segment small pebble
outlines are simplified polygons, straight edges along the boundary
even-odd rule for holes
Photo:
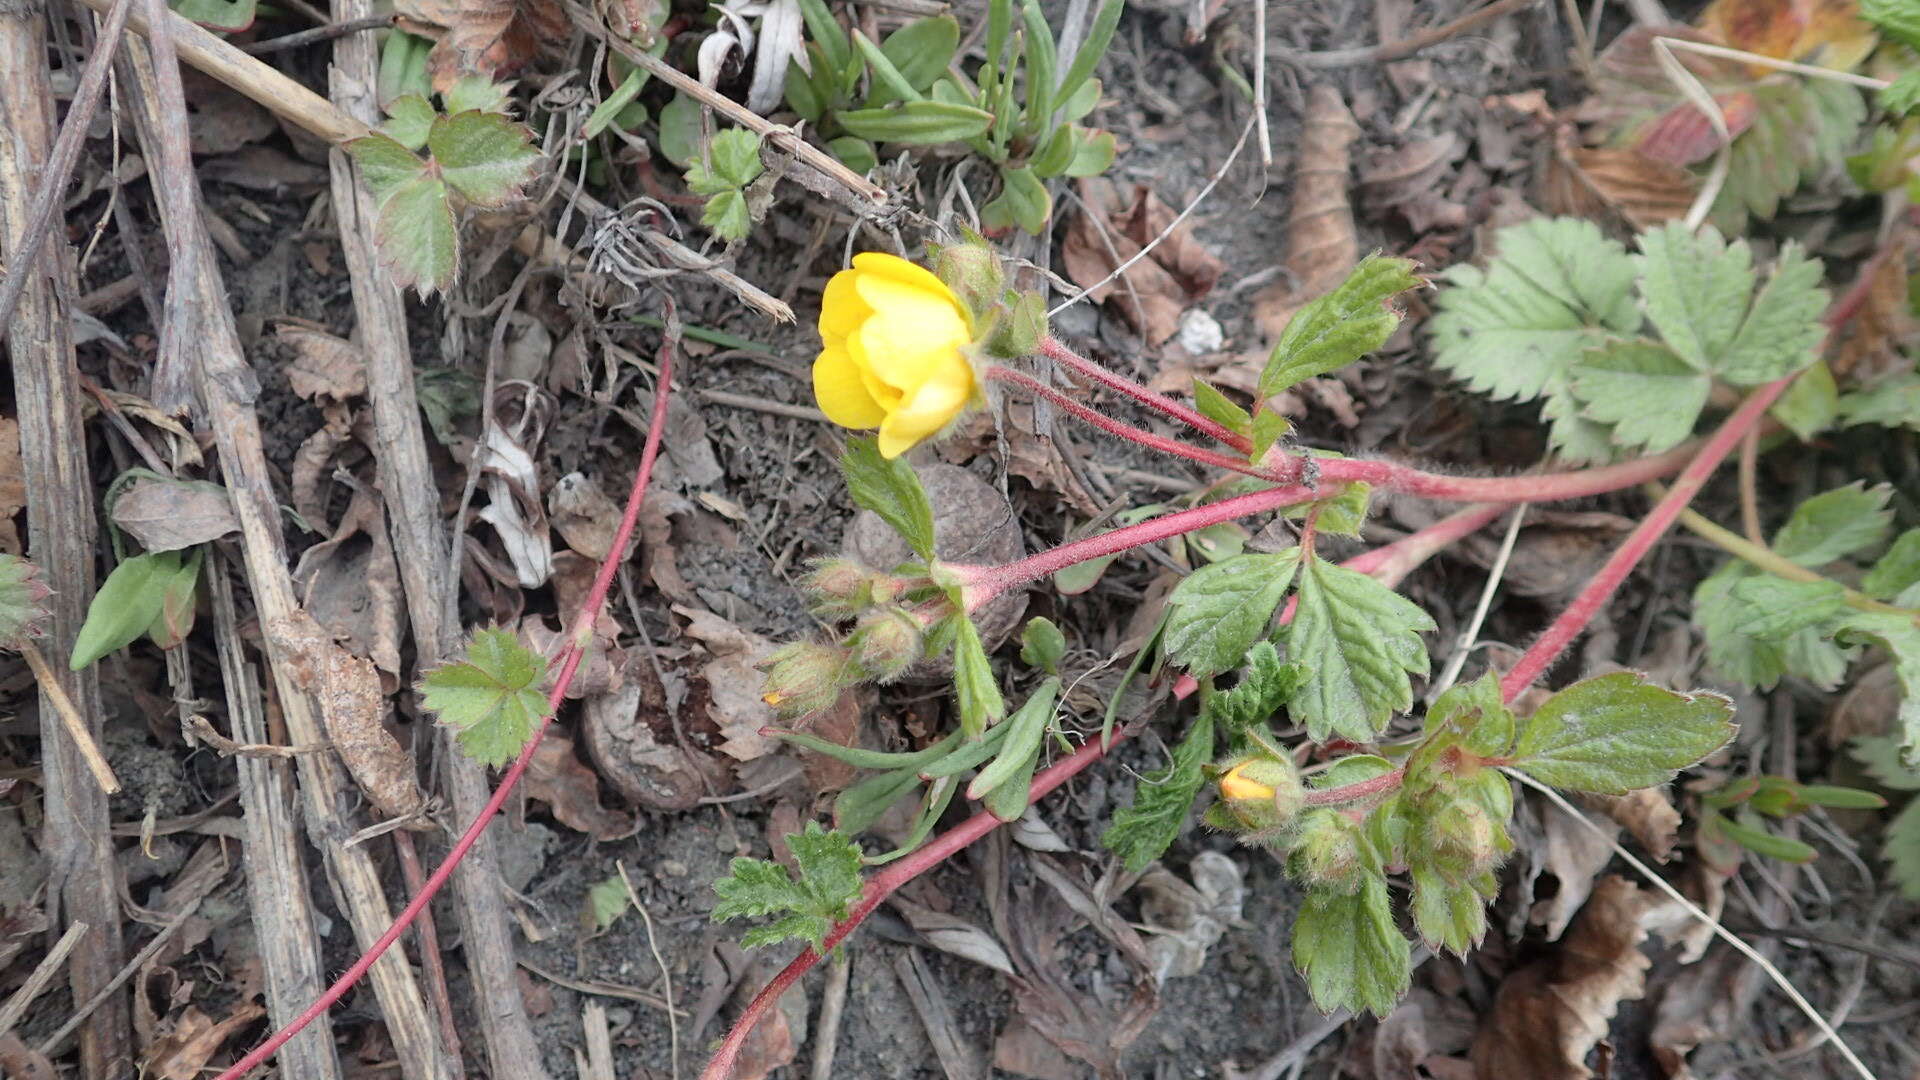
[[[1198,356],[1218,352],[1224,343],[1224,334],[1221,326],[1216,319],[1203,309],[1191,308],[1182,315],[1176,335],[1176,342],[1191,355]]]
[[[657,865],[660,874],[669,877],[684,877],[690,872],[686,864],[674,859],[663,859]]]

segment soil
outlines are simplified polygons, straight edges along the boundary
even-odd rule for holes
[[[799,778],[769,787],[799,756],[734,762],[716,725],[687,705],[681,737],[731,769],[703,806],[669,812],[622,805],[611,789],[593,796],[635,822],[629,834],[598,839],[557,819],[547,802],[517,800],[495,830],[518,924],[522,987],[550,1075],[581,1075],[583,1008],[606,1005],[617,1076],[690,1076],[743,1002],[795,949],[740,950],[740,925],[712,923],[713,883],[737,856],[780,857],[782,836],[828,811],[832,797]],[[811,559],[836,554],[853,509],[836,468],[841,432],[777,407],[810,407],[818,291],[837,264],[846,229],[794,187],[734,258],[734,272],[793,303],[800,323],[776,326],[695,275],[670,283],[683,322],[752,341],[752,350],[687,342],[676,418],[654,492],[671,503],[671,556],[692,604],[771,644],[817,632],[797,583]],[[1255,301],[1289,247],[1288,212],[1309,82],[1337,87],[1359,125],[1358,158],[1448,132],[1486,151],[1518,125],[1493,99],[1536,91],[1563,107],[1580,93],[1555,16],[1542,5],[1421,53],[1417,81],[1377,64],[1272,72],[1271,166],[1249,144],[1188,221],[1193,241],[1227,268],[1201,307],[1225,332],[1219,354],[1262,348]],[[994,937],[1008,913],[1047,928],[1042,954],[1016,959],[1022,981],[1053,986],[1084,1010],[1085,1034],[1100,1047],[1147,975],[1111,935],[1061,914],[1044,858],[1134,926],[1150,921],[1149,903],[1099,844],[1106,822],[1165,761],[1180,722],[1170,710],[1033,812],[1049,855],[997,834],[906,889],[910,901]],[[1245,897],[1195,974],[1168,978],[1138,1036],[1110,1054],[1112,1076],[1197,1079],[1255,1067],[1322,1022],[1291,962],[1289,932],[1299,895],[1274,857],[1195,824],[1161,860],[1183,882],[1204,852],[1225,855],[1241,873]],[[902,912],[884,906],[844,949],[848,990],[831,1076],[869,1078],[1095,1075],[1048,1044],[1026,1074],[989,1066],[1023,1000],[1003,974],[942,950]],[[1123,193],[1143,185],[1176,210],[1193,201],[1239,140],[1249,109],[1222,66],[1245,67],[1250,10],[1229,4],[1204,41],[1188,43],[1186,6],[1151,2],[1127,12],[1106,65],[1102,122],[1123,145],[1110,177]],[[220,260],[262,390],[257,403],[271,463],[285,480],[328,413],[292,388],[272,322],[292,316],[347,337],[355,324],[349,278],[320,186],[270,192],[215,180],[204,185],[210,207],[235,228],[252,261]],[[555,276],[533,276],[521,307],[546,325],[558,348],[534,380],[553,408],[534,461],[545,484],[579,471],[618,502],[639,457],[659,333],[584,307]],[[1298,418],[1298,438],[1313,445],[1496,473],[1526,467],[1543,453],[1533,411],[1469,396],[1426,366],[1419,339],[1406,334],[1338,378],[1356,423],[1314,402]],[[217,808],[234,790],[230,763],[180,739],[158,651],[143,643],[103,667],[112,706],[105,751],[127,789],[111,803],[115,823],[179,820]],[[992,449],[992,429],[916,459],[960,464],[1008,498],[1029,552],[1058,543],[1102,509],[1163,502],[1196,474],[1131,446],[1075,432],[1050,486]],[[1614,664],[1673,668],[1698,683],[1698,636],[1688,632],[1691,587],[1723,560],[1713,548],[1676,538],[1644,567],[1554,679]],[[1886,1021],[1846,1029],[1872,1068],[1886,1078],[1913,1070],[1915,970],[1847,950],[1767,936],[1771,957],[1817,1006]],[[1162,567],[1124,558],[1084,597],[1035,592],[1028,608],[1064,626],[1075,730],[1092,731],[1120,673],[1107,665]],[[1563,506],[1566,549],[1539,555],[1539,587],[1500,592],[1479,638],[1524,646],[1570,594],[1551,571],[1603,556],[1647,503],[1635,492]],[[1844,433],[1808,460],[1767,462],[1770,507],[1858,478],[1893,484],[1901,527],[1920,521],[1920,468],[1910,439],[1896,450]],[[1690,1066],[1699,1075],[1794,1070],[1841,1075],[1832,1054],[1799,1055],[1805,1023],[1765,990],[1756,1005],[1720,1017]],[[1484,1013],[1507,972],[1551,950],[1524,912],[1557,886],[1503,892],[1484,951],[1426,962],[1414,984]],[[244,907],[234,889],[195,943],[166,955],[173,985],[144,976],[136,989],[161,1016],[190,999],[217,1019],[246,974]],[[408,304],[416,365],[482,374],[494,317],[484,306],[511,285],[518,257],[508,255],[444,300]],[[1724,767],[1738,772],[1784,749],[1806,779],[1858,779],[1820,732],[1834,697],[1803,685],[1738,696],[1743,715],[1773,716],[1786,739],[1750,733]],[[1910,939],[1920,906],[1883,895],[1882,867],[1833,855],[1818,863],[1812,919],[1846,938],[1874,924],[1882,942]],[[1430,640],[1436,670],[1447,661],[1483,587],[1498,530],[1484,548],[1464,546],[1419,569],[1401,588],[1440,623]],[[651,569],[613,609],[632,657],[665,656],[678,702],[704,655]],[[1354,195],[1360,251],[1412,249],[1436,267],[1469,257],[1499,201],[1482,183],[1466,226],[1436,237]],[[867,746],[918,746],[951,724],[939,689],[907,682],[863,696],[856,731]],[[1304,0],[1269,10],[1275,39],[1297,50],[1341,50],[1377,41],[1375,4]],[[1149,374],[1160,359],[1110,307],[1081,303],[1056,317],[1054,332],[1119,368]],[[155,328],[138,298],[100,316],[126,346],[85,345],[82,368],[104,385],[124,384],[152,358]],[[20,909],[46,871],[31,850],[35,813],[0,802],[0,916]],[[1371,1020],[1349,1021],[1303,1054],[1296,1069],[1315,1076],[1383,1075]],[[155,903],[199,838],[183,828],[137,858],[139,839],[119,838],[133,903]],[[1629,1001],[1613,1020],[1601,1074],[1667,1076],[1649,1052],[1650,1006]],[[452,907],[434,904],[470,1076],[487,1075]],[[373,996],[359,993],[334,1014],[353,1075],[374,1076],[387,1054]],[[799,1054],[771,1076],[807,1076],[829,964],[802,980],[787,1031]],[[962,1060],[943,1059],[901,980],[906,964],[921,963],[951,1017]],[[531,589],[500,607],[504,589],[462,604],[468,625],[559,608],[552,588]],[[357,954],[323,874],[312,875],[329,973]],[[642,908],[596,931],[585,916],[590,889],[624,872]],[[19,1029],[30,1045],[62,1023],[74,1006],[58,984],[29,1009]],[[1766,875],[1754,872],[1731,889],[1728,921],[1767,922]],[[131,273],[115,229],[84,269],[83,293]],[[165,257],[144,180],[124,192],[148,261]],[[458,505],[466,450],[434,445],[445,511]],[[0,720],[1,766],[35,760],[29,722]],[[218,664],[204,632],[186,645],[202,696],[217,697]],[[1738,493],[1724,475],[1695,504],[1716,521],[1738,520]],[[1376,506],[1379,540],[1420,525],[1417,507]],[[107,209],[99,190],[70,208],[75,239]],[[118,443],[99,438],[96,477],[136,464]],[[283,528],[294,559],[324,538],[288,515]],[[1672,951],[1652,948],[1655,988],[1684,974]],[[1471,5],[1393,3],[1437,24]],[[324,504],[330,522],[347,512],[353,486],[330,482]],[[1428,1076],[1464,1066],[1463,1046],[1434,1047],[1447,1063],[1410,1066]],[[426,758],[427,730],[408,708],[396,727]],[[1533,174],[1523,160],[1490,182],[1524,194]],[[31,712],[31,683],[13,677],[5,687],[15,708]],[[389,848],[379,849],[392,898],[407,894]],[[31,965],[0,962],[0,1001]],[[276,132],[261,142],[298,161],[304,145]],[[922,162],[919,194],[932,206],[938,163]],[[364,448],[337,463],[363,480],[372,475]],[[110,167],[105,141],[93,141],[82,171]],[[580,745],[578,705],[562,712],[559,730]],[[438,860],[446,835],[422,834],[422,858]],[[306,49],[288,67],[324,86]],[[774,411],[716,402],[707,391],[775,406]],[[502,547],[482,524],[472,530],[496,561]],[[1467,678],[1501,654],[1472,656]],[[254,1023],[230,1050],[264,1034]],[[129,922],[134,948],[150,932]]]

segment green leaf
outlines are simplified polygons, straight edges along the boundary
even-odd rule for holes
[[[678,92],[659,112],[657,140],[661,153],[676,166],[685,171],[700,154],[701,127],[701,107],[697,101],[683,93]]]
[[[1901,742],[1895,736],[1857,736],[1850,742],[1849,753],[1865,766],[1867,773],[1881,786],[1898,791],[1920,791],[1920,768],[1907,764],[1903,759]]]
[[[919,145],[964,141],[983,134],[992,123],[993,115],[982,109],[944,102],[924,100],[883,108],[867,108],[836,113],[838,123],[846,132],[860,138],[876,142],[896,142]]]
[[[710,170],[713,175],[735,187],[746,187],[765,172],[760,153],[762,139],[758,133],[742,128],[727,128],[715,133],[709,145]]]
[[[1889,863],[1890,875],[1900,887],[1903,896],[1911,900],[1920,900],[1920,798],[1910,802],[1906,807],[1887,827],[1883,835],[1882,855]]]
[[[733,858],[728,876],[715,882],[714,889],[721,899],[712,912],[713,921],[778,914],[786,916],[773,925],[753,931],[742,940],[747,947],[758,947],[797,937],[808,942],[817,953],[825,951],[825,936],[834,923],[844,918],[862,889],[860,849],[849,837],[810,821],[802,833],[789,835],[786,840],[799,871],[797,875],[778,863],[744,857]]]
[[[1824,361],[1819,361],[1801,373],[1770,409],[1769,414],[1796,434],[1803,442],[1832,427],[1838,419],[1839,407],[1838,391],[1830,369]]]
[[[1002,189],[1000,194],[981,207],[981,222],[987,229],[1002,229],[1016,224],[1031,234],[1037,234],[1043,229],[1051,211],[1051,199],[1044,184],[1030,167],[1011,168],[1003,166],[1000,170]]]
[[[392,100],[384,107],[389,119],[377,129],[390,136],[410,151],[416,151],[426,145],[428,132],[438,113],[423,95],[406,94]]]
[[[495,628],[475,631],[462,660],[445,662],[426,673],[418,687],[423,707],[437,715],[438,722],[458,729],[456,740],[461,751],[473,760],[496,767],[511,761],[521,752],[538,721],[550,712],[542,687],[547,673],[547,659],[521,645],[511,631]]]
[[[1634,672],[1618,672],[1583,680],[1553,695],[1522,723],[1510,764],[1544,783],[1564,789],[1604,794],[1619,794],[1668,782],[1677,773],[1726,744],[1734,735],[1731,701],[1711,692],[1678,694],[1653,685]]]
[[[587,892],[585,913],[593,928],[595,933],[604,933],[628,910],[629,898],[625,881],[616,874],[593,885]]]
[[[859,30],[855,29],[851,34],[854,46],[864,60],[875,81],[874,93],[870,99],[873,103],[883,104],[894,101],[919,102],[923,100],[923,94],[911,84],[885,53]]]
[[[1892,733],[1901,742],[1906,759],[1911,764],[1920,763],[1920,627],[1910,615],[1876,611],[1857,611],[1850,614],[1843,626],[1844,636],[1868,638],[1891,654],[1895,676],[1901,688],[1902,699],[1893,721]]]
[[[1308,671],[1303,665],[1282,662],[1272,642],[1263,640],[1255,643],[1246,653],[1246,666],[1236,684],[1228,689],[1216,692],[1206,698],[1202,715],[1216,722],[1229,740],[1237,740],[1251,726],[1265,722],[1285,705],[1305,680]]]
[[[523,186],[532,179],[541,158],[540,150],[530,144],[531,130],[499,113],[470,110],[436,118],[429,132],[427,146],[446,183],[468,201],[480,207],[497,208],[519,198]]]
[[[1054,110],[1057,67],[1057,48],[1053,34],[1036,0],[1022,0],[1022,17],[1025,29],[1026,49],[1026,104],[1024,115],[1026,131],[1044,130],[1046,120]]]
[[[196,546],[189,551],[185,560],[175,573],[156,575],[156,584],[162,595],[161,607],[147,630],[147,636],[161,649],[171,649],[182,643],[191,633],[196,614],[196,593],[204,552],[204,547]]]
[[[1469,751],[1483,757],[1504,757],[1509,754],[1514,738],[1516,722],[1512,712],[1503,701],[1497,676],[1490,670],[1476,681],[1451,687],[1437,699],[1429,709],[1424,726],[1428,733],[1436,732],[1448,725],[1458,725],[1465,733],[1464,745]]]
[[[924,92],[946,71],[957,49],[959,38],[958,22],[950,14],[913,20],[887,36],[879,49],[913,90]]]
[[[1073,155],[1061,174],[1069,178],[1087,178],[1101,175],[1111,167],[1117,155],[1117,143],[1114,135],[1109,132],[1074,126],[1069,129],[1073,138]]]
[[[701,221],[714,235],[728,241],[737,241],[743,239],[750,233],[753,224],[744,193],[737,189],[729,189],[708,197],[703,206]]]
[[[810,41],[821,49],[830,68],[837,71],[845,68],[854,56],[846,34],[826,4],[825,0],[798,0]]]
[[[1163,653],[1198,679],[1237,668],[1253,643],[1263,637],[1273,613],[1292,582],[1300,561],[1298,547],[1277,553],[1240,555],[1196,570],[1179,583],[1167,600],[1170,612],[1162,638]]]
[[[1821,319],[1829,299],[1821,284],[1825,272],[1821,261],[1808,257],[1799,245],[1790,240],[1783,245],[1767,282],[1760,288],[1739,331],[1714,373],[1736,386],[1755,386],[1792,375],[1816,362],[1827,331]]]
[[[865,831],[903,797],[922,783],[916,768],[903,768],[871,776],[842,791],[835,799],[833,815],[836,828],[849,835],[857,835]]]
[[[850,438],[840,463],[851,497],[856,504],[876,514],[900,535],[920,558],[931,561],[934,557],[935,543],[933,511],[918,477],[911,466],[902,458],[888,459],[881,455],[875,437]]]
[[[87,615],[75,638],[68,663],[71,670],[78,671],[135,640],[148,631],[162,611],[168,586],[181,573],[183,552],[169,551],[138,555],[120,562],[100,585],[88,607]]]
[[[1073,159],[1075,144],[1072,126],[1063,124],[1056,127],[1039,149],[1029,157],[1028,164],[1037,176],[1044,178],[1056,177],[1062,174]]]
[[[1036,616],[1028,621],[1021,634],[1021,658],[1024,663],[1051,672],[1055,672],[1066,650],[1066,641],[1063,633],[1053,621],[1042,616]]]
[[[380,102],[390,102],[406,93],[415,93],[425,97],[433,93],[426,69],[427,60],[434,43],[424,38],[396,29],[388,32],[381,48],[380,65],[377,77],[377,94]]]
[[[1899,536],[1884,555],[1867,571],[1860,583],[1861,591],[1871,597],[1884,601],[1893,599],[1920,582],[1920,528],[1908,530]]]
[[[1058,102],[1069,102],[1065,112],[1073,113],[1072,99],[1082,92],[1094,70],[1105,55],[1113,37],[1125,5],[1123,0],[1105,0],[1095,14],[1091,25],[1070,66],[1060,79],[1054,100]],[[1066,115],[1063,120],[1071,122],[1086,114],[1084,110],[1077,115]]]
[[[871,143],[851,136],[843,136],[829,141],[827,145],[830,152],[850,169],[863,176],[878,166],[878,160]]]
[[[347,141],[343,147],[359,166],[361,173],[377,203],[384,203],[396,190],[427,172],[428,164],[399,140],[379,132]]]
[[[1721,816],[1715,824],[1728,839],[1757,854],[1793,863],[1805,863],[1813,861],[1817,855],[1816,850],[1803,842],[1775,834],[1766,830],[1757,817],[1743,814],[1743,819],[1738,821]]]
[[[957,632],[955,640],[954,683],[962,730],[971,738],[978,735],[1005,715],[1005,703],[977,630],[965,615],[954,615],[953,619]]]
[[[1584,404],[1585,417],[1612,427],[1612,441],[1618,446],[1643,448],[1650,453],[1659,453],[1688,439],[1712,389],[1712,378],[1688,366],[1675,352],[1656,342],[1644,339],[1609,339],[1604,345],[1585,351],[1571,370],[1572,391]]]
[[[1877,100],[1879,107],[1893,117],[1904,117],[1920,105],[1920,69],[1904,71],[1878,93]]]
[[[1248,412],[1205,381],[1195,377],[1193,385],[1193,396],[1196,409],[1202,414],[1230,431],[1243,436],[1250,434],[1254,420]]]
[[[813,75],[801,66],[797,58],[790,58],[784,89],[784,101],[807,123],[818,126],[832,102],[816,83]],[[819,55],[816,46],[810,45],[811,59],[817,70],[824,68],[825,62]]]
[[[1709,374],[1718,371],[1742,324],[1757,277],[1748,245],[1741,239],[1729,245],[1717,230],[1707,225],[1696,232],[1676,220],[1642,234],[1637,238],[1642,253],[1634,259],[1639,271],[1639,287],[1648,316],[1676,358],[1696,372]]]
[[[1843,396],[1839,402],[1839,412],[1846,425],[1876,424],[1888,427],[1906,427],[1920,431],[1920,374],[1906,372],[1879,381],[1869,387]]]
[[[1006,722],[1007,734],[1002,738],[999,752],[972,780],[967,790],[967,798],[977,800],[996,790],[1022,771],[1030,778],[1033,762],[1037,755],[1053,714],[1053,708],[1061,686],[1058,676],[1044,681]],[[1026,802],[1023,798],[1019,812],[1024,812]]]
[[[1416,928],[1422,939],[1432,947],[1449,949],[1459,956],[1479,945],[1485,934],[1487,924],[1484,898],[1471,886],[1449,884],[1439,873],[1425,867],[1415,867],[1409,871],[1413,888],[1411,908]]]
[[[1913,0],[1859,0],[1859,15],[1876,26],[1880,32],[1911,49],[1920,50],[1920,4]]]
[[[1339,286],[1305,305],[1292,316],[1268,359],[1258,383],[1259,398],[1267,399],[1305,380],[1336,370],[1381,346],[1399,324],[1400,314],[1392,303],[1395,297],[1422,285],[1411,260],[1385,257],[1376,252],[1363,259]]]
[[[1203,711],[1173,751],[1169,767],[1158,775],[1140,777],[1131,805],[1114,813],[1110,824],[1100,840],[1103,847],[1118,854],[1130,873],[1139,873],[1163,855],[1184,828],[1192,806],[1206,782],[1204,768],[1214,754],[1214,720]]]
[[[1429,669],[1428,653],[1418,633],[1436,629],[1436,624],[1421,608],[1368,575],[1337,567],[1315,556],[1301,575],[1298,606],[1286,639],[1289,658],[1307,667],[1310,676],[1290,702],[1292,716],[1307,725],[1309,739],[1321,743],[1334,736],[1365,742],[1374,739],[1395,713],[1409,709],[1413,700],[1409,674],[1425,675]]]
[[[1369,873],[1358,891],[1348,896],[1321,888],[1309,892],[1293,928],[1293,959],[1306,978],[1314,1004],[1325,1013],[1344,1007],[1354,1012],[1369,1011],[1382,1018],[1389,1014],[1410,985],[1410,946],[1395,924],[1384,879]]]
[[[222,33],[237,33],[250,29],[257,16],[257,0],[173,0],[170,7],[182,17],[194,23]]]
[[[1845,589],[1836,582],[1825,580],[1810,582],[1792,581],[1769,574],[1760,574],[1740,580],[1733,587],[1733,600],[1746,608],[1741,619],[1741,632],[1760,640],[1779,642],[1804,629],[1823,626],[1848,610]]]
[[[424,297],[450,289],[456,277],[459,263],[458,237],[445,183],[436,176],[424,173],[394,190],[382,203],[376,219],[375,235],[380,256],[398,288],[415,287]]]
[[[1786,524],[1773,536],[1773,551],[1807,568],[1819,567],[1883,542],[1890,528],[1893,514],[1886,508],[1892,491],[1886,484],[1868,488],[1860,481],[1807,498],[1796,508]]]
[[[508,86],[497,84],[485,75],[464,75],[459,78],[441,95],[445,113],[449,115],[473,111],[478,111],[499,113],[503,111],[508,95]]]
[[[585,138],[593,138],[619,122],[623,130],[637,125],[628,123],[627,108],[636,102],[639,94],[650,79],[651,73],[643,69],[636,69],[629,72],[621,84],[594,109],[583,128]],[[797,65],[791,59],[788,86],[790,104]],[[642,123],[647,112],[642,104],[639,111]],[[806,82],[806,75],[802,72],[798,77],[801,82]],[[817,120],[817,115],[807,118],[811,123]]]
[[[1070,96],[1065,96],[1059,118],[1062,125],[1071,125],[1084,118],[1099,104],[1102,91],[1102,85],[1100,79],[1089,79],[1081,84]]]

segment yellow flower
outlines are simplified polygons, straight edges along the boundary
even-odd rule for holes
[[[952,290],[931,272],[897,257],[871,251],[853,257],[853,268],[836,273],[825,288],[819,325],[824,346],[813,366],[814,392],[820,407],[834,423],[850,428],[879,428],[878,448],[884,457],[894,458],[944,428],[979,395],[975,372],[964,350],[973,342],[969,316]]]
[[[1270,799],[1275,795],[1275,788],[1247,775],[1248,767],[1255,763],[1250,760],[1234,766],[1219,779],[1219,788],[1222,796],[1229,800],[1240,801]]]

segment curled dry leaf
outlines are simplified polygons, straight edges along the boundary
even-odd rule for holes
[[[15,1032],[10,1031],[0,1035],[0,1074],[18,1080],[58,1080],[59,1074],[50,1060],[43,1054],[29,1047]]]
[[[178,550],[211,541],[239,530],[227,490],[223,486],[206,481],[153,478],[135,479],[122,490],[112,506],[112,521],[151,552]]]
[[[560,478],[547,493],[547,505],[550,522],[574,552],[594,560],[603,560],[611,550],[621,516],[621,510],[591,477],[577,471]]]
[[[579,700],[609,692],[618,687],[620,678],[619,650],[611,637],[595,633],[588,642],[579,665],[566,693],[566,700]],[[518,631],[535,651],[549,657],[559,656],[564,647],[563,639],[569,638],[570,630],[553,630],[544,615],[528,615],[518,624]]]
[[[1450,1058],[1467,1050],[1474,1038],[1476,1023],[1474,1011],[1458,998],[1443,997],[1426,988],[1416,987],[1407,994],[1390,1015],[1380,1022],[1374,1034],[1371,1051],[1374,1074],[1380,1080],[1411,1080],[1438,1072],[1427,1064],[1434,1058]]]
[[[294,510],[309,527],[324,532],[331,530],[326,514],[327,500],[326,487],[330,481],[335,453],[343,446],[351,442],[351,420],[346,410],[335,403],[324,410],[325,424],[306,438],[297,449],[290,472],[289,497]]]
[[[1617,215],[1638,231],[1648,229],[1686,216],[1696,195],[1696,179],[1687,169],[1649,159],[1632,149],[1567,146],[1558,149],[1550,158],[1543,179],[1542,199],[1549,213],[1601,219]]]
[[[669,701],[669,693],[646,656],[635,650],[627,652],[620,688],[585,702],[582,735],[592,759],[609,785],[629,802],[655,810],[683,810],[693,807],[710,790],[722,790],[727,780],[727,767],[704,753],[683,746],[675,740],[669,709],[680,707],[680,700]]]
[[[1621,1001],[1638,999],[1645,993],[1644,975],[1651,963],[1638,947],[1648,934],[1643,921],[1657,906],[1628,879],[1611,874],[1600,880],[1554,953],[1507,976],[1473,1043],[1471,1057],[1480,1080],[1511,1080],[1517,1076],[1545,1080],[1584,1080],[1593,1075],[1584,1063],[1588,1053],[1609,1031],[1609,1022]]]
[[[1016,973],[1005,948],[991,933],[958,916],[937,911],[914,902],[896,893],[889,898],[889,903],[924,940],[926,944],[936,949],[1011,976]]]
[[[1457,134],[1447,131],[1435,136],[1411,141],[1396,147],[1375,150],[1368,154],[1357,174],[1362,206],[1372,215],[1397,209],[1416,233],[1424,233],[1436,227],[1458,229],[1466,224],[1466,208],[1448,200],[1443,195],[1467,146]]]
[[[1092,178],[1079,181],[1079,193],[1085,209],[1072,220],[1062,247],[1062,260],[1068,277],[1097,301],[1110,302],[1151,345],[1161,345],[1178,331],[1181,313],[1212,290],[1225,265],[1199,242],[1186,223],[1167,231],[1177,214],[1144,185],[1137,186],[1131,203],[1124,206],[1110,181]],[[1134,263],[1116,280],[1100,285],[1110,274],[1164,232],[1168,234],[1148,256]]]
[[[388,817],[403,818],[414,816],[425,801],[416,781],[413,758],[385,726],[387,704],[375,665],[340,648],[307,611],[296,608],[290,615],[271,621],[266,630],[283,654],[293,683],[316,698],[330,742],[369,801]]]
[[[1907,290],[1910,235],[1903,231],[1882,247],[1879,253],[1862,268],[1870,276],[1860,308],[1838,332],[1841,337],[1828,362],[1835,377],[1853,384],[1871,383],[1912,364],[1905,351],[1913,342],[1920,323],[1914,317]]]
[[[322,396],[341,401],[365,395],[367,386],[364,355],[351,342],[314,327],[285,322],[276,329],[275,338],[289,353],[283,369],[295,394],[309,401]]]
[[[711,658],[701,671],[709,693],[708,716],[726,739],[718,749],[739,761],[749,761],[777,751],[781,744],[759,733],[778,718],[771,707],[761,699],[764,679],[757,666],[778,648],[774,642],[741,628],[711,612],[675,605],[672,611],[690,620],[686,633],[706,646]]]
[[[218,1022],[192,1004],[187,1004],[180,1013],[168,1019],[159,1035],[142,1056],[140,1075],[158,1080],[198,1080],[205,1070],[208,1062],[228,1041],[265,1013],[265,1006],[253,1001],[245,1001],[236,1005],[233,1012]]]
[[[529,763],[525,776],[526,793],[529,797],[548,803],[557,821],[600,842],[632,836],[637,829],[636,819],[601,806],[599,777],[575,755],[573,741],[562,733],[551,733],[543,738]]]
[[[504,384],[495,395],[495,414],[479,448],[482,464],[482,485],[489,502],[474,515],[494,527],[522,588],[529,589],[544,585],[551,573],[552,547],[547,519],[538,495],[541,489],[539,468],[534,456],[543,438],[555,402],[551,395],[525,382]]]
[[[1193,883],[1185,882],[1161,865],[1154,865],[1135,886],[1142,892],[1141,915],[1148,938],[1145,945],[1154,979],[1163,984],[1170,977],[1184,977],[1200,974],[1210,950],[1231,926],[1241,920],[1246,891],[1240,866],[1224,853],[1207,851],[1195,856],[1188,869]]]
[[[439,39],[428,59],[428,69],[435,91],[445,92],[461,77],[475,75],[495,80],[515,72],[567,38],[568,22],[565,12],[555,0],[403,0],[395,6],[406,29]]]
[[[1539,800],[1532,800],[1533,814],[1520,817],[1535,835],[1520,846],[1525,858],[1520,881],[1523,897],[1538,897],[1547,890],[1537,885],[1542,874],[1552,876],[1556,886],[1547,896],[1522,905],[1529,921],[1543,926],[1547,940],[1558,940],[1572,919],[1589,897],[1596,876],[1612,858],[1611,836],[1617,831],[1609,822],[1587,815],[1601,830],[1599,834],[1587,828],[1564,811]]]
[[[385,524],[383,504],[377,492],[365,485],[356,488],[347,510],[332,537],[304,551],[293,575],[305,609],[336,639],[357,655],[364,655],[391,678],[400,674],[405,614],[398,568]]]
[[[1658,862],[1665,863],[1670,855],[1676,842],[1681,816],[1663,788],[1645,788],[1620,796],[1582,794],[1577,800],[1593,809],[1603,812],[1628,831],[1648,854]]]

